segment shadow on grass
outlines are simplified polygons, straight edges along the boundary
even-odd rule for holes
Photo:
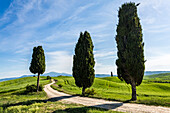
[[[89,108],[91,109],[95,109],[93,110],[99,109],[103,111],[106,111],[106,109],[117,109],[115,108],[119,107],[123,105],[123,103],[113,103],[109,104],[104,104],[96,105],[88,107],[74,108],[70,108],[63,110],[70,113],[76,113],[74,112],[82,113],[86,113],[89,109]],[[10,103],[4,104],[0,107],[3,107],[4,110],[9,107],[14,106],[25,105],[29,106],[27,105],[31,105],[35,103],[46,103],[47,101],[54,102],[64,99],[75,97],[76,96],[59,96],[61,97],[56,97],[45,100],[30,100],[22,102],[16,103]],[[57,112],[64,111],[62,110],[58,110],[53,113]],[[101,109],[102,108],[104,109]]]
[[[123,105],[123,103],[115,103],[111,104],[104,104],[92,106],[86,107],[87,106],[83,107],[69,108],[62,110],[61,109],[59,110],[54,111],[53,113],[59,113],[63,112],[70,113],[86,113],[90,111],[93,112],[97,112],[98,111],[102,112],[107,111],[113,109],[117,109],[115,108],[119,107]]]
[[[109,111],[106,109],[104,109],[92,107],[78,107],[76,108],[69,108],[62,110],[62,109],[54,111],[53,113],[86,113],[91,110],[92,111],[96,110],[99,111],[104,112],[105,111]]]
[[[16,91],[19,89],[10,89],[12,90],[2,91],[1,90],[0,94],[5,93]]]
[[[17,103],[10,103],[4,104],[0,107],[4,107],[2,108],[5,109],[12,106],[26,105],[31,105],[31,104],[44,102],[44,103],[48,101],[45,100],[30,100],[26,101]]]
[[[13,106],[26,105],[31,105],[35,103],[43,103],[41,102],[46,103],[48,101],[53,102],[58,101],[63,99],[75,97],[76,96],[59,96],[61,97],[56,97],[45,100],[30,100],[22,102],[15,103],[11,103],[10,105],[10,103],[4,104],[0,107],[4,107],[2,108],[5,109],[8,107]]]
[[[25,90],[21,90],[23,91],[18,91],[11,94],[14,95],[29,95],[27,94],[32,95],[33,95],[37,92],[29,92]],[[40,90],[40,92],[41,92],[41,91]]]

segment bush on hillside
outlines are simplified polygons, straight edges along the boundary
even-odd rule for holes
[[[30,85],[27,85],[26,88],[25,92],[29,93],[30,92],[36,92],[37,90],[37,86],[34,84]],[[43,86],[41,84],[39,87],[39,91],[42,91],[43,90]]]
[[[96,94],[95,90],[92,88],[91,90],[89,89],[88,88],[85,92],[86,95],[92,95]]]
[[[51,77],[49,76],[47,76],[47,80],[51,80]]]
[[[60,89],[61,88],[64,86],[61,84],[58,85]]]
[[[65,85],[66,84],[69,84],[69,81],[68,80],[64,80]]]

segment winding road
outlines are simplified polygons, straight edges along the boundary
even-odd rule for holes
[[[98,107],[115,111],[125,112],[136,113],[170,113],[170,108],[166,107],[156,106],[151,106],[140,104],[126,103],[114,101],[110,101],[101,99],[90,98],[86,97],[74,96],[60,92],[51,88],[50,85],[54,84],[55,82],[56,81],[52,80],[52,83],[45,85],[44,91],[46,92],[49,98],[49,100],[58,101],[60,100],[63,101],[71,103],[75,103],[84,105],[85,106],[89,106]]]

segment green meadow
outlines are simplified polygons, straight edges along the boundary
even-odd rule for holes
[[[0,113],[102,113],[118,113],[113,111],[98,108],[92,107],[86,107],[82,105],[67,103],[65,103],[61,101],[52,101],[48,100],[48,98],[45,92],[43,91],[36,93],[38,92],[29,93],[25,93],[25,88],[27,85],[36,84],[37,80],[37,78],[35,77],[27,77],[23,78],[12,80],[1,82],[0,83]],[[45,77],[41,77],[40,82],[43,86],[46,84],[50,83],[50,81],[45,79],[47,78]]]
[[[166,106],[170,107],[170,84],[167,82],[170,82],[170,73],[165,73],[167,74],[159,74],[155,75],[145,76],[143,81],[141,85],[139,86],[137,86],[137,101],[129,101],[130,98],[131,100],[131,86],[126,84],[124,81],[120,81],[117,77],[109,77],[99,78],[95,78],[94,83],[90,89],[94,89],[95,90],[95,94],[93,95],[86,95],[93,98],[100,98],[108,100],[112,100],[126,102],[130,102],[143,104],[161,106]],[[81,95],[81,88],[77,87],[75,84],[74,78],[72,77],[61,76],[59,77],[54,77],[54,79],[58,80],[56,84],[61,86],[63,87],[57,87],[56,85],[50,86],[53,88],[66,93],[74,95]]]

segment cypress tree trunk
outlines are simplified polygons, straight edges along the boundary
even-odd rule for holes
[[[137,100],[136,93],[136,85],[134,81],[133,81],[131,85],[132,87],[132,99],[130,100],[134,101]]]
[[[82,90],[82,94],[84,97],[85,93],[85,87],[83,87]]]
[[[40,73],[38,73],[37,84],[37,93],[39,90],[39,83]]]

